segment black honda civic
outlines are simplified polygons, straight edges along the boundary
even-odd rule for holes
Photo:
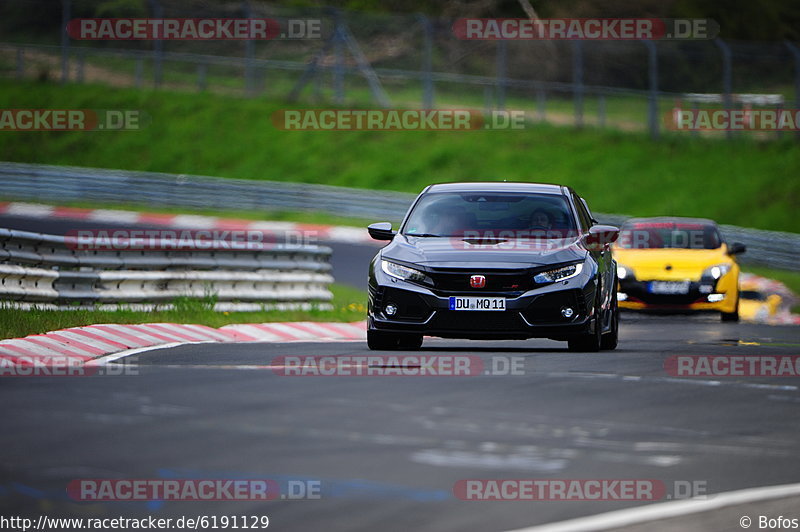
[[[618,335],[617,269],[609,247],[619,234],[618,228],[596,223],[585,201],[568,187],[548,184],[500,182],[431,184],[416,198],[396,233],[388,222],[370,224],[369,233],[374,239],[391,241],[373,258],[369,272],[368,347],[374,350],[420,348],[425,335],[447,338],[480,339],[510,339],[547,338],[567,342],[571,351],[593,351],[616,348]]]

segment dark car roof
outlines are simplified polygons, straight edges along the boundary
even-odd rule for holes
[[[718,225],[713,220],[701,218],[666,216],[665,216],[660,217],[638,218],[632,218],[625,220],[624,225],[635,223],[688,223],[708,225],[716,227]]]
[[[431,185],[425,189],[425,193],[442,192],[520,192],[546,194],[556,194],[563,195],[567,189],[559,185],[522,182],[508,182],[493,181],[489,182],[469,182],[447,183],[437,184]]]

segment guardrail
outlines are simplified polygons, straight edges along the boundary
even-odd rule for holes
[[[324,211],[332,214],[395,222],[400,221],[416,195],[405,193],[359,189],[322,185],[167,174],[0,162],[0,197],[66,203],[72,201],[96,201],[100,203],[129,203],[133,197],[137,203],[158,207],[186,207],[228,210],[256,210]],[[759,264],[776,268],[800,271],[800,234],[758,230],[722,224],[723,237],[729,242],[740,242],[748,246],[748,252],[740,257],[743,263]],[[621,224],[628,216],[594,213],[602,223]]]
[[[107,239],[95,244],[89,239],[0,229],[0,300],[29,304],[46,304],[44,308],[116,307],[120,304],[136,304],[138,308],[150,308],[155,304],[165,306],[177,298],[203,299],[212,298],[218,310],[258,310],[264,308],[312,305],[329,301],[333,297],[328,287],[333,281],[329,259],[332,249],[322,246],[297,245],[251,242],[236,244],[226,241],[200,241],[192,248],[170,249],[174,242],[153,241],[152,249],[107,249]]]

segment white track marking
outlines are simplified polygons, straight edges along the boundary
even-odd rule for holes
[[[709,499],[691,499],[680,501],[673,501],[609,512],[586,517],[520,529],[515,529],[507,532],[565,532],[578,531],[583,532],[616,529],[633,525],[710,511],[731,506],[800,495],[800,483],[752,488],[710,495]]]
[[[190,342],[172,342],[163,344],[143,347],[131,349],[103,356],[95,358],[85,364],[87,366],[102,366],[120,359],[146,352],[162,349],[166,349],[190,343]],[[191,343],[214,343],[212,342],[192,342]]]

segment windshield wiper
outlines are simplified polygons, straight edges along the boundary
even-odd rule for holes
[[[443,237],[443,235],[432,234],[428,233],[410,233],[405,235],[405,236],[416,237]]]

